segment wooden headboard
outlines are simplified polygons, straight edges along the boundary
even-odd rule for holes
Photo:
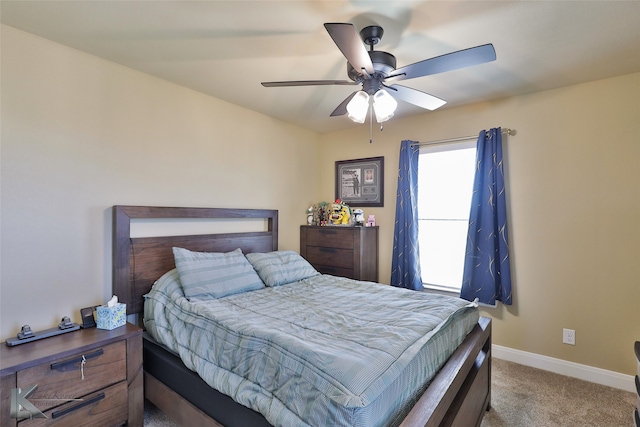
[[[172,247],[180,247],[195,251],[208,252],[227,252],[240,248],[245,253],[274,251],[278,249],[278,210],[210,208],[129,206],[113,206],[113,263],[112,267],[113,293],[118,296],[119,301],[127,304],[127,314],[142,313],[144,300],[142,296],[149,292],[154,282],[163,274],[175,267]],[[131,219],[206,219],[265,219],[267,224],[267,231],[236,232],[217,234],[208,234],[150,237],[131,237]]]

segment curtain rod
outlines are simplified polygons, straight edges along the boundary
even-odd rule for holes
[[[464,141],[471,140],[475,140],[479,137],[476,135],[472,135],[470,136],[460,137],[440,140],[425,142],[418,142],[414,144],[410,144],[412,146],[433,145],[446,144]],[[500,132],[504,135],[515,135],[515,129],[505,128]]]

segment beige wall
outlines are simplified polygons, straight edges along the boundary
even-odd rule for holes
[[[516,129],[517,135],[505,139],[508,184],[514,304],[482,311],[494,319],[494,344],[628,374],[635,373],[632,343],[640,338],[640,73],[625,76],[459,108],[428,113],[412,118],[388,121],[383,132],[374,129],[374,143],[369,145],[369,126],[322,136],[320,174],[332,175],[335,160],[375,156],[385,157],[385,207],[365,210],[375,215],[381,228],[380,249],[381,280],[388,283],[390,276],[399,142],[404,139],[427,141],[477,134],[480,130],[498,126]],[[562,345],[562,328],[576,329],[576,346]],[[321,195],[325,200],[334,197],[333,179],[323,180]]]
[[[318,135],[310,132],[37,37],[3,25],[1,37],[2,143],[1,149],[2,227],[0,302],[0,340],[15,335],[24,323],[36,330],[53,327],[67,314],[79,322],[79,308],[103,303],[111,294],[111,206],[115,204],[222,207],[271,208],[280,210],[280,249],[299,249],[299,226],[314,195],[317,171]]]
[[[321,136],[4,26],[2,30],[1,231],[0,340],[15,335],[24,322],[36,329],[54,327],[63,315],[77,316],[79,308],[103,302],[111,293],[110,205],[127,204],[275,208],[280,209],[282,249],[298,249],[299,226],[304,220],[304,210],[312,202],[334,198],[334,160],[385,156],[385,207],[365,210],[375,215],[381,228],[380,251],[381,282],[389,282],[399,141],[403,139],[430,140],[475,134],[486,128],[499,126],[515,128],[518,135],[506,138],[515,305],[483,311],[494,318],[494,340],[496,344],[628,374],[635,372],[631,343],[640,337],[640,223],[640,74],[631,75],[455,109],[427,113],[414,118],[388,121],[383,132],[374,129],[374,142],[370,145],[368,126]],[[562,327],[576,328],[576,347],[561,344]]]

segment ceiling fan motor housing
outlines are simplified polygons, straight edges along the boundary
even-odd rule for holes
[[[394,55],[383,51],[369,51],[368,53],[371,59],[375,73],[372,77],[376,77],[382,79],[388,76],[393,71],[396,69],[396,59]],[[357,82],[362,81],[366,79],[366,75],[363,70],[356,70],[351,64],[347,62],[347,72],[350,79]]]

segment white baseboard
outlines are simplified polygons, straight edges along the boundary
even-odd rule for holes
[[[631,392],[636,392],[634,378],[632,375],[627,375],[612,371],[602,369],[546,356],[492,344],[492,353],[495,358],[501,359],[544,370],[571,377]]]

